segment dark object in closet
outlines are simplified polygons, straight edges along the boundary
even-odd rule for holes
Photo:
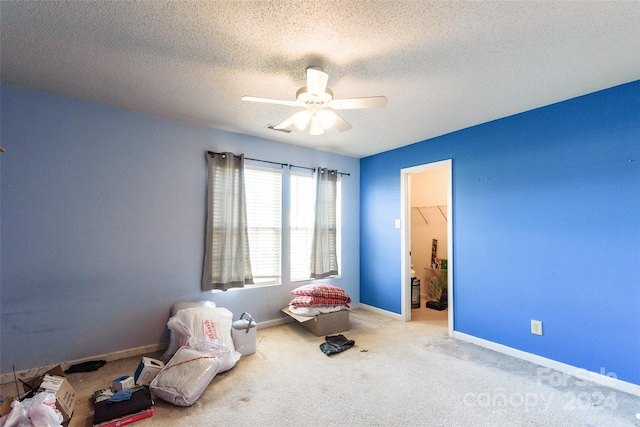
[[[447,309],[447,304],[442,304],[439,300],[438,302],[434,301],[429,301],[425,303],[426,308],[428,308],[440,311]]]
[[[90,372],[98,370],[100,367],[104,366],[107,362],[103,360],[97,360],[95,361],[91,361],[83,362],[78,364],[72,365],[66,370],[64,372],[65,374],[81,372]]]
[[[420,280],[416,278],[412,277],[411,280],[411,300],[412,302],[411,307],[414,308],[419,308],[420,306]]]
[[[427,301],[425,305],[426,308],[428,308],[440,311],[444,310],[448,308],[448,293],[446,288],[442,292],[441,297],[439,301]]]
[[[326,342],[320,344],[320,348],[323,353],[328,356],[347,350],[355,345],[355,341],[347,339],[344,335],[340,334],[340,335],[329,336],[325,336]]]

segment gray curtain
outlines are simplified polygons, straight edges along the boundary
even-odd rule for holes
[[[338,270],[336,246],[336,232],[337,234],[336,215],[337,179],[338,174],[337,170],[331,170],[317,167],[316,172],[316,189],[315,222],[313,237],[311,260],[311,278],[318,279],[338,274]]]
[[[217,153],[207,152],[208,168],[207,233],[202,286],[202,290],[225,290],[236,287],[243,287],[245,283],[253,283],[248,240],[244,176],[244,155],[237,156],[232,153]]]

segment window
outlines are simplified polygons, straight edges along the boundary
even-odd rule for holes
[[[245,181],[247,216],[250,252],[253,276],[256,285],[278,284],[282,282],[282,266],[289,264],[290,282],[310,280],[310,262],[315,214],[315,187],[314,172],[306,169],[286,170],[245,164]],[[338,178],[337,193],[337,249],[338,263],[340,263],[341,247],[341,180]],[[283,174],[289,174],[289,203],[283,203]],[[288,236],[283,236],[282,219],[284,206],[290,209],[284,213],[288,219]],[[282,251],[284,240],[289,241],[289,250]],[[287,258],[285,263],[283,256]]]
[[[290,207],[290,281],[295,281],[308,280],[310,276],[310,264],[314,223],[315,192],[313,174],[310,170],[302,173],[296,172],[291,174]]]
[[[282,171],[278,169],[266,169],[251,167],[245,167],[245,185],[249,244],[253,275],[255,284],[266,284],[281,283],[282,249]]]
[[[300,172],[296,171],[291,173],[290,208],[290,278],[291,282],[310,280],[310,264],[315,216],[315,182],[312,170]],[[337,261],[340,266],[341,252],[341,180],[338,176],[336,192],[336,221],[337,225],[336,238]]]

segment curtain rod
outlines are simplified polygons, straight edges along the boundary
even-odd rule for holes
[[[289,168],[299,168],[311,170],[315,171],[315,168],[310,167],[300,166],[289,164]],[[339,175],[343,175],[350,176],[350,173],[341,172],[337,171],[338,176]]]
[[[288,166],[286,167],[293,168],[291,167],[306,169],[315,171],[315,168],[302,166],[299,166],[286,163],[276,162],[258,159],[245,157],[245,160],[248,160],[260,162],[272,164],[279,165],[282,167]],[[216,155],[225,154],[227,153],[223,153],[208,151],[206,152],[210,155]],[[336,172],[340,175],[346,176],[350,176],[350,173],[340,172]],[[233,156],[237,157],[241,156],[235,155]]]

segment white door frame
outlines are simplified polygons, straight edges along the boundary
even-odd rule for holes
[[[452,189],[452,159],[445,160],[402,169],[401,170],[401,272],[403,286],[401,292],[401,317],[403,321],[411,321],[411,286],[410,267],[411,261],[410,257],[411,243],[411,182],[410,178],[411,174],[445,168],[447,172],[447,241],[448,251],[447,255],[448,261],[448,335],[453,336],[454,325],[453,306],[454,285],[453,272],[454,261],[453,256],[453,242]]]

